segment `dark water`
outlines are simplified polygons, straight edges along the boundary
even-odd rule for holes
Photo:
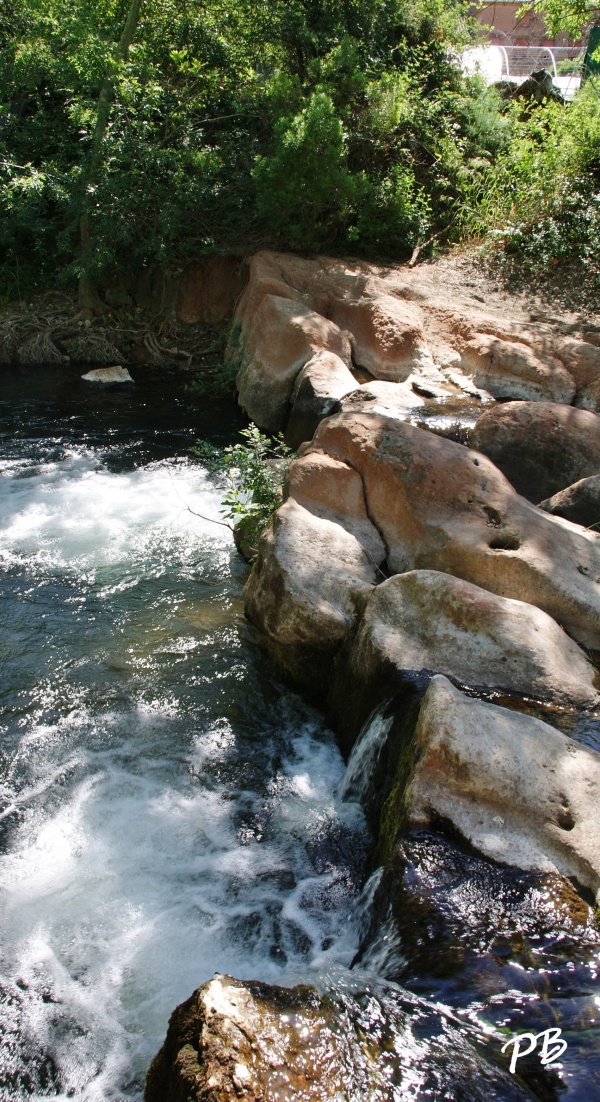
[[[234,553],[229,530],[199,517],[220,519],[220,494],[188,449],[199,434],[222,444],[234,438],[238,423],[231,407],[193,401],[176,378],[143,375],[134,389],[97,390],[79,380],[80,369],[4,369],[0,394],[0,574],[2,625],[0,644],[0,996],[0,1099],[49,1097],[107,1102],[140,1099],[145,1070],[164,1036],[170,1011],[215,971],[283,983],[309,981],[334,992],[360,1036],[377,1040],[383,1069],[374,1076],[363,1042],[355,1049],[377,1090],[358,1086],[351,1097],[383,1099],[600,1098],[595,1020],[598,950],[595,932],[562,928],[550,903],[514,877],[432,835],[410,839],[392,903],[376,875],[361,894],[368,846],[365,825],[335,743],[320,716],[275,681],[242,616],[241,590],[248,570]],[[531,1093],[494,1068],[506,1030],[543,1030],[550,1020],[568,1029],[569,1051],[558,1072],[532,1070]],[[372,936],[359,964],[350,969],[369,924]]]

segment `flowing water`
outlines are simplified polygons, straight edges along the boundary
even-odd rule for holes
[[[0,506],[2,611],[1,936],[0,988],[4,997],[2,1066],[7,1099],[35,1094],[92,1099],[137,1098],[148,1062],[161,1043],[171,1009],[216,970],[268,980],[301,966],[326,966],[353,955],[348,906],[357,893],[365,842],[359,808],[332,798],[344,767],[331,734],[301,701],[275,684],[243,620],[240,590],[247,571],[233,550],[230,530],[193,514],[220,519],[220,498],[205,472],[186,452],[205,423],[184,394],[165,425],[165,387],[125,393],[94,392],[76,378],[54,387],[47,371],[11,373],[5,381]]]
[[[377,713],[360,738],[346,773],[334,739],[319,715],[277,682],[243,618],[241,591],[247,572],[221,524],[219,491],[188,450],[198,434],[224,444],[237,433],[233,410],[194,403],[180,386],[147,375],[137,389],[97,390],[79,380],[80,370],[4,370],[0,400],[0,576],[2,619],[0,646],[0,1100],[10,1102],[46,1097],[94,1102],[140,1102],[147,1065],[162,1042],[171,1010],[215,971],[286,984],[304,980],[336,992],[361,1036],[376,1038],[388,1063],[376,1100],[559,1098],[580,1099],[599,1099],[575,1063],[599,1076],[592,1033],[598,951],[592,932],[576,940],[549,922],[540,934],[538,919],[546,904],[524,887],[512,898],[506,877],[433,835],[410,839],[394,913],[376,910],[384,885],[378,872],[361,892],[369,844],[358,798],[372,777],[389,723]],[[532,1096],[480,1064],[472,1042],[507,1026],[542,1029],[561,1018],[560,997],[570,1010],[580,1046],[561,1080]],[[376,932],[356,954],[369,922]]]

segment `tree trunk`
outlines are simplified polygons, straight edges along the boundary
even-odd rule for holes
[[[98,180],[102,159],[102,147],[110,114],[110,109],[114,93],[114,68],[126,59],[137,28],[142,7],[144,0],[131,0],[126,21],[118,44],[115,49],[110,72],[104,78],[98,98],[96,122],[92,138],[91,154],[88,171],[85,177],[85,184],[80,222],[81,264],[82,269],[79,281],[79,301],[81,309],[88,317],[105,312],[97,291],[94,278],[94,263],[95,245],[93,235],[91,213],[93,190]]]

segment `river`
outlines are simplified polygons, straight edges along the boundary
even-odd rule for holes
[[[220,518],[221,500],[213,480],[188,451],[198,435],[221,445],[235,438],[238,425],[230,407],[193,399],[176,379],[149,374],[137,388],[99,389],[80,381],[81,368],[3,369],[0,481],[0,585],[2,590],[0,816],[0,1089],[3,1102],[45,1097],[93,1102],[140,1102],[147,1065],[162,1042],[171,1010],[215,971],[281,983],[348,984],[376,880],[362,893],[368,847],[366,825],[349,783],[334,737],[318,713],[277,681],[243,617],[241,590],[247,573]],[[599,1075],[588,1010],[596,995],[597,948],[592,937],[572,943],[562,930],[531,934],[540,958],[532,963],[507,933],[500,945],[477,945],[482,912],[497,933],[500,901],[506,895],[504,912],[536,906],[508,899],[507,879],[436,837],[414,837],[407,850],[409,877],[404,945],[386,927],[363,956],[363,975],[406,983],[439,1022],[441,1002],[463,1015],[465,1027],[502,1027],[514,1022],[546,1028],[548,1009],[570,983],[569,1004],[582,1018],[579,1055]],[[472,1099],[476,1094],[438,1084],[438,1092],[405,1076],[403,1089],[376,1097]],[[600,1098],[575,1061],[557,1086],[570,1098]],[[430,947],[422,948],[435,903],[441,914]],[[481,1098],[513,1098],[489,1087]],[[457,949],[471,922],[473,943]]]

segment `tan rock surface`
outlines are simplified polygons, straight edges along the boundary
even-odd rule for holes
[[[377,578],[377,569],[357,538],[337,523],[314,515],[291,498],[276,512],[271,526],[261,537],[257,557],[245,588],[245,611],[257,629],[260,637],[277,665],[295,681],[317,692],[321,689],[333,656],[354,624],[358,613]]]
[[[341,414],[320,423],[312,446],[350,465],[362,475],[367,511],[386,544],[388,569],[394,574],[416,569],[434,569],[460,577],[496,594],[533,604],[549,614],[584,646],[600,648],[600,537],[542,512],[517,495],[506,479],[485,456],[412,425],[386,417]]]
[[[350,640],[335,663],[336,698],[346,707],[348,700],[362,723],[376,703],[414,672],[426,671],[444,674],[466,687],[502,691],[570,707],[583,708],[597,707],[600,697],[594,678],[595,670],[584,653],[547,614],[530,604],[500,597],[461,579],[432,570],[417,570],[394,576],[378,585],[367,601],[356,635]]]
[[[580,745],[540,720],[466,697],[441,676],[433,679],[423,701],[416,732],[414,769],[405,794],[407,818],[413,826],[426,826],[436,816],[451,823],[477,850],[492,859],[525,868],[572,877],[598,897],[600,886],[600,825],[597,812],[600,795],[600,755]]]
[[[296,377],[291,398],[292,406],[286,430],[286,439],[291,449],[296,450],[302,442],[311,440],[318,424],[323,418],[340,409],[340,400],[347,394],[356,389],[358,384],[345,362],[332,352],[322,351],[316,353],[300,371]]]
[[[582,478],[600,473],[600,416],[589,411],[549,402],[511,402],[488,409],[477,421],[471,439],[472,446],[487,455],[506,476],[517,491],[536,503],[557,493]]]
[[[498,399],[548,400],[570,404],[575,397],[576,387],[572,377],[561,362],[554,357],[520,343],[504,341],[493,335],[476,334],[474,338],[466,343],[461,354],[461,366],[472,373],[476,385]]]
[[[333,353],[348,365],[350,361],[350,342],[334,324],[297,301],[268,294],[263,297],[245,337],[242,363],[237,380],[240,403],[252,420],[270,431],[280,431],[286,424],[295,379],[302,368],[318,350],[326,350]]]
[[[288,475],[288,497],[317,517],[329,520],[343,527],[357,539],[375,564],[380,565],[385,561],[385,549],[382,539],[367,515],[361,476],[348,465],[322,453],[311,452],[291,463]]]
[[[595,475],[580,480],[572,485],[540,503],[540,508],[553,515],[558,516],[585,527],[591,527],[596,531],[600,531],[600,475]]]

